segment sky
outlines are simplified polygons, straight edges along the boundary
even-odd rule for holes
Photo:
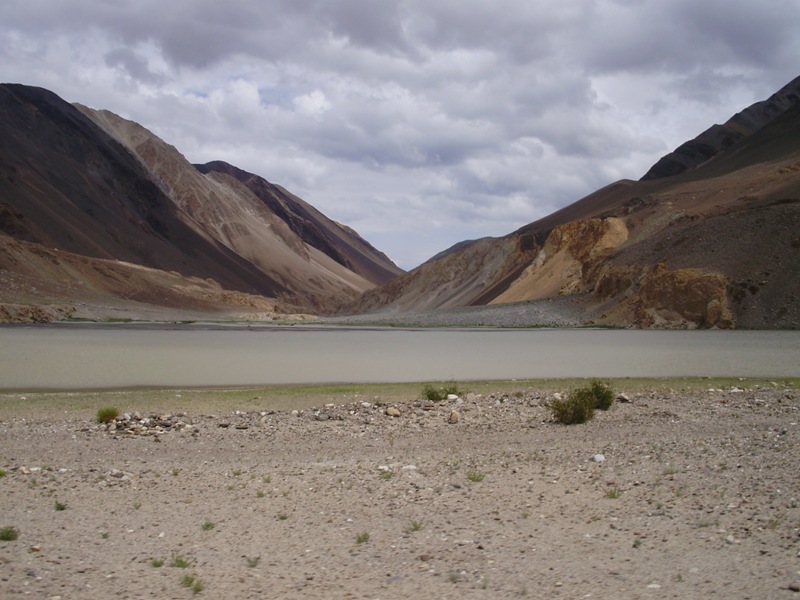
[[[2,0],[0,7],[0,81],[44,86],[68,101],[109,110],[141,124],[180,150],[193,164],[221,159],[287,188],[335,220],[348,225],[406,270],[462,240],[505,235],[618,179],[639,179],[659,157],[756,101],[765,99],[800,74],[800,1],[791,0],[343,0]]]

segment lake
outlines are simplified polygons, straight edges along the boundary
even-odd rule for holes
[[[253,386],[269,384],[346,383],[586,377],[800,377],[800,331],[658,331],[582,329],[426,329],[348,328],[312,326],[212,325],[56,324],[50,325],[0,327],[0,390],[32,390],[109,389],[145,386],[176,387]]]

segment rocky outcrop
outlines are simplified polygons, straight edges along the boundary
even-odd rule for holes
[[[729,329],[734,327],[735,323],[728,295],[729,281],[725,275],[700,269],[671,269],[661,262],[653,267],[643,266],[620,267],[607,265],[599,270],[594,287],[594,297],[605,306],[605,311],[596,322],[600,324],[615,325],[627,324],[648,328],[704,329],[711,328]]]
[[[611,217],[603,219],[584,219],[557,226],[549,235],[544,245],[531,263],[508,289],[492,300],[492,304],[538,299],[556,295],[579,293],[586,290],[586,276],[598,262],[604,259],[627,239],[628,233],[624,222],[618,218]]]

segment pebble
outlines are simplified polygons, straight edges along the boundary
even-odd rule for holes
[[[396,417],[400,417],[401,413],[399,409],[395,407],[388,407],[385,409],[385,413],[387,416]]]
[[[598,453],[598,454],[593,455],[591,460],[597,463],[601,463],[605,461],[606,457],[602,454]]]
[[[449,414],[447,422],[450,424],[455,424],[459,422],[460,420],[460,414],[455,410],[451,410],[450,414]]]

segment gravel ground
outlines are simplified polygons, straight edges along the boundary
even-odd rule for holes
[[[717,389],[687,393],[636,393],[584,425],[564,426],[553,422],[547,407],[553,393],[527,389],[501,394],[467,395],[438,403],[416,402],[383,406],[378,396],[298,411],[253,411],[224,414],[135,415],[113,429],[61,413],[33,420],[14,417],[0,422],[1,526],[16,528],[18,539],[0,542],[0,597],[71,598],[564,598],[800,598],[800,392],[778,387],[770,389]]]
[[[450,326],[463,327],[491,326],[498,327],[575,327],[585,325],[590,315],[572,296],[559,296],[540,300],[527,302],[433,310],[434,311],[402,313],[396,312],[386,312],[321,319],[325,323],[348,324],[401,325],[420,327],[446,327]]]

